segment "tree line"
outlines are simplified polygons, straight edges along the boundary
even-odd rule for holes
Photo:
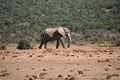
[[[40,32],[44,29],[48,27],[56,27],[60,26],[67,27],[71,30],[74,44],[84,44],[91,43],[89,44],[100,43],[106,43],[115,44],[120,41],[120,14],[119,16],[120,10],[120,1],[118,0],[70,0],[0,0],[0,43],[18,43],[22,38],[26,38],[31,41],[31,42],[36,43],[40,41]]]

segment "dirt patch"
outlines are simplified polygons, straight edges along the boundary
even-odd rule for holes
[[[22,50],[18,50],[12,47],[7,48],[10,50],[0,50],[0,80],[16,80],[14,79],[21,80],[119,80],[120,78],[120,56],[119,51],[120,53],[120,48],[118,47],[105,47],[87,46],[79,46],[73,45],[69,48],[63,49],[61,46],[59,49],[55,49],[55,47],[53,46],[48,46],[51,48],[47,49],[40,49]]]

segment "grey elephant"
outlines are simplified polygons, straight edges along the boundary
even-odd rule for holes
[[[59,41],[61,43],[63,48],[65,48],[64,41],[63,37],[66,37],[68,41],[68,46],[66,47],[70,47],[71,37],[70,30],[68,28],[62,27],[59,27],[55,28],[48,28],[41,32],[41,42],[39,48],[40,49],[41,49],[43,44],[44,44],[44,46],[45,50],[48,42],[56,40],[57,41],[56,46],[57,49],[59,46]]]

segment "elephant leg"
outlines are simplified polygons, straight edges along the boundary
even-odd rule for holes
[[[59,39],[57,39],[56,48],[56,50],[59,46]]]
[[[44,47],[46,50],[47,46],[46,48],[47,45],[47,42],[44,43]]]
[[[70,40],[68,40],[68,46],[67,46],[69,49],[70,45]]]
[[[62,37],[60,40],[60,41],[62,45],[63,48],[65,48],[64,41]]]
[[[42,41],[39,47],[39,49],[41,49],[43,44],[43,43]]]

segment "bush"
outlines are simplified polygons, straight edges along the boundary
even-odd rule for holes
[[[24,39],[25,40],[21,40],[18,44],[17,49],[32,49],[32,47],[29,41]]]
[[[5,45],[1,45],[0,48],[0,50],[6,50],[6,46]]]
[[[80,45],[82,46],[87,44],[89,42],[87,42],[83,40],[78,40],[80,41],[75,40],[71,42],[73,43],[71,44]]]
[[[120,47],[120,41],[116,41],[115,44],[116,47]]]

